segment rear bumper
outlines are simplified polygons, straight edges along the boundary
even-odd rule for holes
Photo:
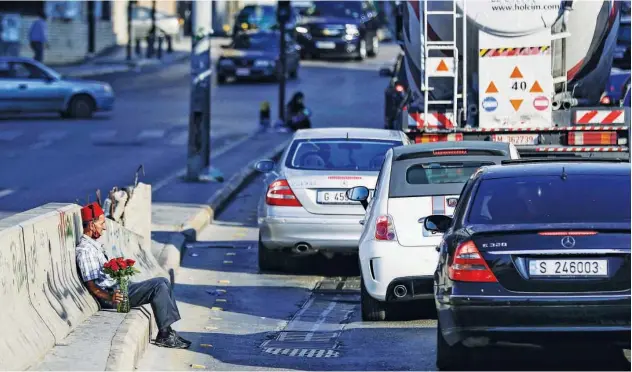
[[[270,217],[262,218],[259,224],[262,242],[269,249],[281,250],[293,247],[299,243],[307,243],[313,248],[322,251],[337,253],[356,253],[358,249],[358,242],[362,231],[362,227],[359,222],[363,216],[352,216],[345,218],[339,218],[279,217]]]
[[[453,344],[471,338],[484,337],[492,341],[500,341],[537,344],[582,343],[614,344],[624,347],[629,347],[631,334],[630,308],[630,294],[624,295],[567,298],[547,296],[546,300],[535,297],[524,297],[519,299],[499,298],[485,298],[474,296],[454,296],[444,303],[437,299],[438,314],[443,334],[448,343]]]

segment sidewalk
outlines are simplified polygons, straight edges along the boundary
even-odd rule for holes
[[[124,72],[132,70],[138,71],[147,66],[167,65],[179,62],[189,58],[191,51],[191,40],[188,36],[177,41],[173,40],[173,53],[167,53],[167,45],[164,41],[162,59],[154,58],[149,59],[145,58],[146,53],[146,49],[142,47],[140,56],[135,55],[135,49],[132,50],[132,60],[128,61],[126,58],[126,45],[118,46],[109,53],[87,60],[83,63],[74,65],[56,66],[49,66],[62,74],[69,77],[86,77],[114,73]]]

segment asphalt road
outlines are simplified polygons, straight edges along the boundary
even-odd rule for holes
[[[140,73],[131,72],[101,76],[97,79],[109,82],[118,96],[114,112],[99,114],[91,120],[66,120],[54,115],[36,115],[0,116],[0,216],[26,210],[50,202],[83,202],[89,197],[94,201],[94,192],[98,187],[105,194],[112,186],[126,186],[132,183],[136,169],[142,164],[145,170],[144,182],[156,184],[186,165],[186,148],[188,132],[189,84],[190,74],[189,61]],[[326,61],[310,61],[303,63],[298,79],[287,83],[287,97],[299,89],[305,93],[307,105],[313,110],[313,122],[316,127],[335,126],[378,127],[382,125],[383,93],[387,80],[378,76],[378,67],[393,59],[398,47],[385,45],[378,57],[364,62]],[[239,83],[218,87],[213,84],[212,113],[212,149],[217,150],[258,129],[258,112],[261,101],[270,100],[274,119],[277,111],[278,84],[273,83]],[[248,146],[240,145],[230,152],[236,156],[257,156],[244,150]]]
[[[175,290],[182,318],[174,327],[193,344],[190,350],[169,350],[151,345],[140,364],[139,370],[188,370],[193,369],[220,370],[307,370],[336,371],[365,370],[435,370],[436,320],[432,305],[420,305],[411,309],[401,309],[398,320],[386,322],[362,322],[360,316],[357,259],[305,260],[295,273],[258,273],[256,244],[258,233],[256,225],[256,204],[263,192],[261,180],[257,180],[240,192],[226,209],[217,216],[217,223],[207,228],[189,248],[177,274]],[[582,350],[562,346],[546,350],[530,347],[499,347],[476,351],[474,360],[468,370],[630,370],[629,351],[606,352],[594,348]]]

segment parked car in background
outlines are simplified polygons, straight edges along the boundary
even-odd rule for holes
[[[276,10],[276,5],[247,5],[236,15],[233,27],[233,37],[244,31],[253,30],[274,30],[278,29]],[[285,25],[287,30],[293,30],[296,24],[298,14],[296,10],[294,10],[289,22]]]
[[[268,31],[251,30],[242,32],[235,36],[230,45],[222,46],[222,51],[217,63],[217,82],[223,85],[229,78],[240,79],[277,79],[281,77],[281,66],[279,62],[280,48],[280,33],[276,31]],[[293,79],[297,78],[300,65],[300,55],[295,41],[290,35],[286,34],[286,75]]]
[[[132,26],[134,38],[143,39],[150,35],[152,23],[152,9],[147,7],[137,6],[133,8],[132,17]],[[177,15],[170,15],[156,10],[156,23],[158,31],[175,39],[177,39],[182,36],[184,20]]]
[[[18,57],[0,57],[0,112],[11,113],[58,112],[62,117],[85,118],[90,118],[94,112],[105,111],[112,111],[115,99],[115,95],[110,85],[103,82],[69,78],[63,76],[47,66],[30,58]]]

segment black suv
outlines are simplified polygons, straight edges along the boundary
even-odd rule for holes
[[[378,31],[380,23],[378,17],[378,13],[372,1],[314,1],[311,6],[303,12],[303,16],[296,26],[297,36],[303,58],[316,57],[354,57],[358,60],[364,60],[367,56],[373,57],[378,54],[379,46]]]

